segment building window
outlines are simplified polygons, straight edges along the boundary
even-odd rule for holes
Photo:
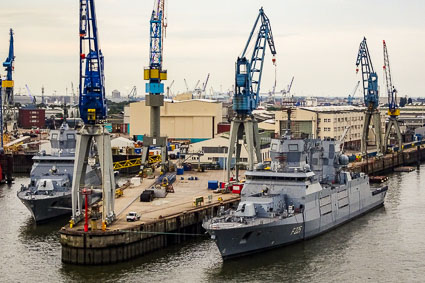
[[[205,153],[227,153],[228,151],[228,147],[224,146],[220,147],[202,147],[202,151]]]

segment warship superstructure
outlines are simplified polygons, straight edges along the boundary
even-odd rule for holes
[[[245,172],[246,180],[241,193],[241,200],[236,210],[223,211],[217,217],[204,221],[203,226],[215,241],[221,254],[224,259],[245,254],[286,245],[316,236],[382,205],[387,191],[388,187],[371,187],[368,176],[363,173],[354,173],[346,170],[349,161],[347,156],[341,153],[341,141],[312,139],[298,140],[286,136],[280,139],[273,139],[271,143],[271,165],[258,164],[255,170]]]
[[[58,130],[51,130],[50,134],[51,154],[47,154],[43,151],[33,157],[33,164],[30,175],[30,184],[26,186],[22,185],[21,189],[16,195],[29,210],[36,222],[43,222],[59,216],[71,213],[71,190],[73,175],[76,140],[76,130],[70,128],[65,122]],[[101,183],[100,174],[100,170],[94,166],[89,166],[87,174],[86,183],[97,186]],[[91,196],[91,203],[100,199],[101,194],[98,193]]]

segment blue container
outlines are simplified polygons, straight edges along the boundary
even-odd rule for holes
[[[213,180],[209,181],[208,182],[208,189],[213,190],[217,189],[219,184],[219,182],[215,180],[211,181]]]
[[[135,148],[135,154],[141,154],[142,152],[142,148]]]
[[[183,175],[184,173],[184,169],[182,166],[181,168],[177,168],[177,175]]]
[[[184,171],[191,171],[192,170],[192,166],[189,164],[185,164],[183,165]]]

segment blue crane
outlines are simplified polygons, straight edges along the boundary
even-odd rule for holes
[[[260,141],[258,127],[258,123],[252,113],[258,106],[260,98],[260,90],[266,47],[268,45],[273,56],[272,62],[275,64],[275,57],[276,51],[270,22],[263,9],[261,8],[255,22],[241,56],[237,58],[235,70],[235,90],[233,98],[233,107],[235,114],[231,124],[230,145],[228,153],[227,168],[227,177],[230,181],[230,168],[232,164],[232,158],[234,153],[236,158],[236,182],[238,178],[239,165],[242,165],[240,157],[241,151],[241,145],[239,141],[244,141],[244,133],[246,137],[246,147],[248,151],[248,169],[253,171],[254,163],[254,157],[256,157],[257,162],[261,162]],[[253,39],[255,40],[253,51],[249,59],[247,57],[247,53],[248,49],[251,45]],[[256,39],[254,35],[257,30]]]
[[[156,146],[161,147],[161,161],[163,172],[168,170],[166,164],[167,156],[166,137],[160,137],[160,107],[164,105],[164,85],[162,81],[167,80],[167,71],[163,69],[163,50],[165,33],[167,25],[166,23],[165,8],[165,0],[155,0],[155,2],[150,21],[150,40],[149,63],[149,67],[144,69],[144,80],[148,81],[145,86],[146,96],[146,106],[150,106],[150,134],[143,137],[143,142],[142,167],[148,165],[149,147]]]
[[[236,64],[235,85],[235,91],[233,99],[233,108],[237,114],[242,116],[251,115],[253,110],[257,108],[260,97],[260,89],[266,46],[267,42],[273,56],[275,56],[276,51],[269,19],[265,14],[263,8],[261,8],[247,42],[241,56],[237,58]],[[261,18],[261,22],[255,43],[253,52],[250,59],[246,58],[246,53],[259,23]],[[273,63],[275,63],[275,58],[273,57]]]
[[[363,84],[364,100],[365,106],[371,109],[377,109],[379,104],[378,83],[378,77],[373,67],[366,41],[365,36],[363,40],[360,44],[359,50],[356,62],[357,67],[356,72],[360,71],[359,70],[359,66],[361,63],[362,79]]]
[[[369,134],[369,127],[372,120],[375,131],[375,143],[378,153],[382,153],[382,131],[380,114],[378,110],[379,102],[378,81],[378,77],[373,67],[365,36],[360,44],[356,62],[357,69],[356,70],[357,74],[359,70],[359,65],[361,65],[363,87],[364,99],[364,103],[367,109],[365,115],[361,145],[361,150],[363,154],[367,154],[367,142]]]
[[[6,82],[7,85],[7,81],[13,81],[13,76],[12,76],[14,68],[13,64],[14,62],[15,57],[14,54],[14,44],[13,29],[10,29],[10,34],[9,51],[8,56],[4,62],[3,63],[3,67],[5,67],[5,71],[7,72],[6,78],[7,79],[3,81],[3,86]],[[12,86],[9,87],[13,87],[13,83],[12,82]],[[6,86],[4,87],[8,87],[10,86]]]
[[[72,186],[72,212],[71,227],[83,218],[84,213],[82,197],[91,193],[87,188],[93,187],[92,184],[86,184],[86,178],[87,166],[98,164],[101,170],[102,182],[101,190],[102,192],[102,229],[105,230],[107,225],[111,224],[116,218],[114,210],[115,192],[115,178],[113,172],[112,150],[111,149],[110,136],[105,128],[104,121],[107,117],[107,108],[105,95],[104,58],[100,49],[94,0],[80,0],[79,27],[80,46],[79,65],[80,76],[79,81],[79,105],[80,115],[84,123],[84,125],[77,136],[75,155],[74,170]],[[84,231],[88,231],[87,221],[84,225]]]
[[[80,62],[79,105],[80,115],[85,124],[93,124],[106,119],[107,113],[107,109],[105,93],[104,78],[104,58],[99,43],[96,17],[94,0],[80,0],[80,27],[79,31],[80,37]]]
[[[397,89],[393,86],[391,72],[390,68],[389,57],[387,47],[385,40],[383,40],[383,46],[384,64],[383,68],[386,81],[386,86],[388,97],[388,110],[389,120],[386,128],[384,140],[384,149],[388,151],[389,140],[392,128],[394,127],[395,133],[397,137],[396,138],[397,143],[400,150],[402,149],[402,138],[400,128],[397,117],[400,115],[400,111],[399,107],[397,103]]]
[[[13,76],[15,56],[14,53],[14,36],[13,29],[10,29],[10,36],[8,57],[6,59],[3,63],[3,67],[5,67],[6,74],[6,78],[1,83],[1,87],[4,88],[4,93],[3,90],[0,94],[1,100],[1,108],[2,113],[1,114],[2,118],[1,123],[2,125],[1,134],[3,134],[3,126],[5,126],[7,131],[7,123],[14,120],[14,113],[12,109],[14,101],[13,94],[13,89],[14,85]],[[17,125],[15,123],[14,127]]]

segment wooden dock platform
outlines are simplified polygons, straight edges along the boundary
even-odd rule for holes
[[[140,202],[139,197],[144,190],[152,187],[155,179],[144,179],[141,185],[133,188],[128,188],[124,191],[124,195],[115,201],[115,211],[118,219],[104,231],[100,230],[100,223],[96,225],[99,229],[84,233],[82,221],[72,228],[68,226],[62,228],[60,232],[60,242],[62,246],[62,262],[86,265],[115,263],[128,260],[145,254],[154,250],[160,249],[169,245],[182,242],[188,237],[201,234],[202,219],[216,215],[220,206],[227,208],[239,202],[240,198],[239,194],[217,194],[207,188],[208,180],[223,180],[223,171],[213,171],[203,172],[187,172],[182,176],[177,176],[176,182],[173,184],[175,193],[170,193],[164,198],[157,198],[151,202]],[[137,212],[142,217],[138,222],[126,222],[126,214],[131,211]],[[203,205],[193,206],[194,199],[202,196],[204,200]],[[199,180],[188,180],[189,176],[195,177]]]

